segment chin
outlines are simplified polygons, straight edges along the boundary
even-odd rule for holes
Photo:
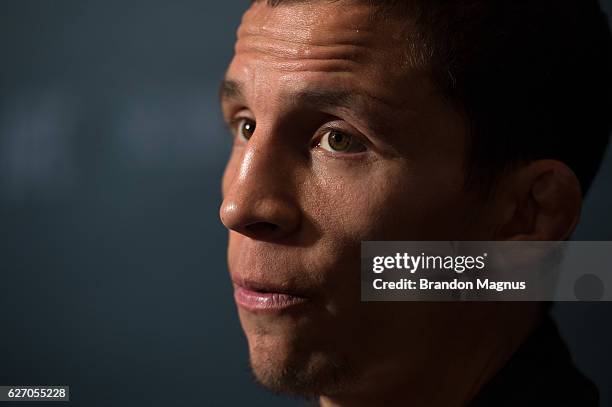
[[[298,334],[296,330],[252,331],[247,328],[245,332],[248,341],[250,365],[255,379],[264,387],[276,393],[307,398],[315,398],[323,394],[334,394],[340,392],[350,380],[350,374],[351,370],[347,364],[338,357],[338,353],[331,350],[319,349],[305,337]]]

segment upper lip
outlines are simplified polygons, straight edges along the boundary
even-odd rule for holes
[[[274,293],[290,295],[296,297],[306,298],[311,296],[305,290],[272,282],[257,281],[255,280],[243,278],[233,275],[232,280],[233,284],[240,287],[251,291],[263,293]]]

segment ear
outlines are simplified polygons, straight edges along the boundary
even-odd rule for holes
[[[517,167],[507,175],[506,184],[503,189],[500,203],[504,208],[500,226],[495,240],[546,241],[555,241],[567,239],[575,229],[579,219],[582,203],[582,195],[579,182],[573,171],[564,163],[554,160],[537,160]]]

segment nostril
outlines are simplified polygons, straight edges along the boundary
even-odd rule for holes
[[[278,241],[291,235],[297,231],[300,224],[300,217],[301,213],[299,207],[290,202],[274,197],[258,197],[260,191],[247,190],[248,194],[225,199],[220,209],[220,216],[224,225],[227,229],[255,240]]]
[[[247,225],[244,227],[247,233],[255,235],[267,235],[276,232],[279,228],[279,226],[273,223],[267,222],[256,222]]]

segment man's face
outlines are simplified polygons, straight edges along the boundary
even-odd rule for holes
[[[465,163],[467,136],[463,120],[436,91],[422,66],[407,53],[411,31],[398,23],[375,21],[368,6],[321,1],[272,7],[256,2],[244,16],[222,94],[223,113],[234,134],[234,145],[223,179],[222,220],[229,230],[228,262],[242,326],[247,336],[253,372],[262,383],[277,390],[305,394],[340,391],[342,386],[376,376],[394,363],[394,349],[426,345],[456,315],[448,315],[446,306],[429,304],[381,304],[360,302],[360,242],[367,240],[438,240],[487,238],[479,231],[487,228],[474,222],[479,199],[465,190]],[[416,371],[426,363],[420,351],[403,355]]]

